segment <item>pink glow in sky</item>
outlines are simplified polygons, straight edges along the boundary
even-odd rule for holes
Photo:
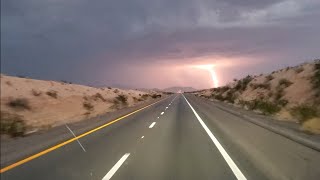
[[[258,61],[253,61],[249,59],[241,58],[235,59],[231,59],[212,57],[211,59],[208,57],[203,57],[201,58],[193,58],[181,60],[168,60],[158,61],[157,63],[137,64],[134,65],[130,64],[122,65],[118,67],[120,69],[116,75],[120,78],[120,82],[123,83],[129,84],[134,87],[159,88],[164,88],[172,86],[191,86],[199,89],[217,87],[225,84],[235,78],[234,69],[250,68],[254,65],[258,63]]]

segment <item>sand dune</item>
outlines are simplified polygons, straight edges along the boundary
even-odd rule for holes
[[[82,85],[70,84],[61,82],[30,79],[1,75],[1,134],[18,131],[25,131],[45,129],[60,125],[65,123],[69,123],[78,121],[99,115],[107,112],[114,111],[121,108],[131,106],[159,97],[152,94],[134,90],[125,90],[114,88],[95,88]],[[20,135],[19,132],[15,135]]]

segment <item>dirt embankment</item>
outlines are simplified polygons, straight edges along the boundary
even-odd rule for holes
[[[104,88],[97,88],[63,82],[51,81],[47,81],[1,75],[1,134],[8,134],[14,136],[24,135],[27,131],[41,130],[46,129],[66,123],[71,123],[123,108],[136,105],[136,104],[163,96],[161,93],[150,93],[134,90],[124,90],[110,87]]]
[[[234,81],[225,86],[217,88],[198,91],[193,93],[198,96],[215,99],[229,103],[242,107],[248,110],[252,110],[258,113],[274,116],[276,119],[295,122],[301,124],[301,130],[307,131],[313,133],[320,134],[320,60],[315,60],[314,62],[306,63],[293,67],[289,67],[267,74],[263,74],[256,76],[248,76],[240,80],[234,79]]]

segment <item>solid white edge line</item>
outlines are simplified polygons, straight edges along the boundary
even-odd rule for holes
[[[156,123],[157,122],[153,122],[149,127],[149,128],[153,128]]]
[[[161,112],[161,115],[165,114],[163,113],[165,112]]]
[[[225,150],[217,139],[212,133],[206,125],[201,118],[194,109],[188,101],[184,95],[183,96],[184,98],[190,107],[200,123],[207,133],[215,145],[218,149],[229,166],[238,180],[246,180],[246,178],[234,162]]]
[[[131,153],[128,153],[124,154],[121,158],[110,170],[102,179],[103,180],[110,180],[111,178],[121,166],[129,156],[130,154]]]

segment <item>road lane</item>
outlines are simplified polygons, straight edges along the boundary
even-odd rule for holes
[[[248,179],[259,179],[263,177],[268,179],[293,180],[305,180],[303,179],[314,180],[319,179],[320,175],[320,152],[314,150],[310,148],[293,141],[273,132],[256,125],[248,121],[215,107],[213,102],[206,99],[200,98],[193,95],[186,95],[186,97],[210,129],[215,135],[223,146],[227,149],[230,156],[234,159],[237,164],[241,164],[242,169],[241,169]]]
[[[173,96],[140,112],[132,115],[118,122],[80,139],[82,145],[87,149],[85,153],[76,141],[53,151],[29,162],[1,174],[1,179],[101,179],[106,173],[121,157],[124,154],[135,148],[139,142],[140,137],[147,131],[148,127],[171,101],[175,97]]]
[[[118,171],[113,178],[114,180],[133,179],[152,179],[156,180],[165,179],[179,179],[183,180],[204,179],[226,179],[231,180],[236,178],[224,159],[207,134],[201,126],[190,108],[184,98],[180,95],[160,119],[155,127],[150,130],[150,134],[145,137],[142,144],[137,149],[128,160],[127,165],[122,167]]]
[[[86,151],[82,149],[76,141],[60,148],[25,164],[1,174],[1,179],[9,180],[14,179],[95,179],[100,180],[104,178],[113,180],[134,179],[181,179],[185,180],[192,179],[240,179],[234,172],[221,151],[222,146],[246,179],[256,180],[273,179],[316,180],[320,175],[320,156],[319,152],[292,141],[215,107],[212,102],[190,95],[185,95],[188,101],[181,95],[171,97],[140,112],[126,118],[114,124],[80,139],[81,143]],[[213,142],[209,130],[219,142],[221,147]],[[207,128],[200,124],[202,120]],[[197,119],[196,114],[202,119]]]

